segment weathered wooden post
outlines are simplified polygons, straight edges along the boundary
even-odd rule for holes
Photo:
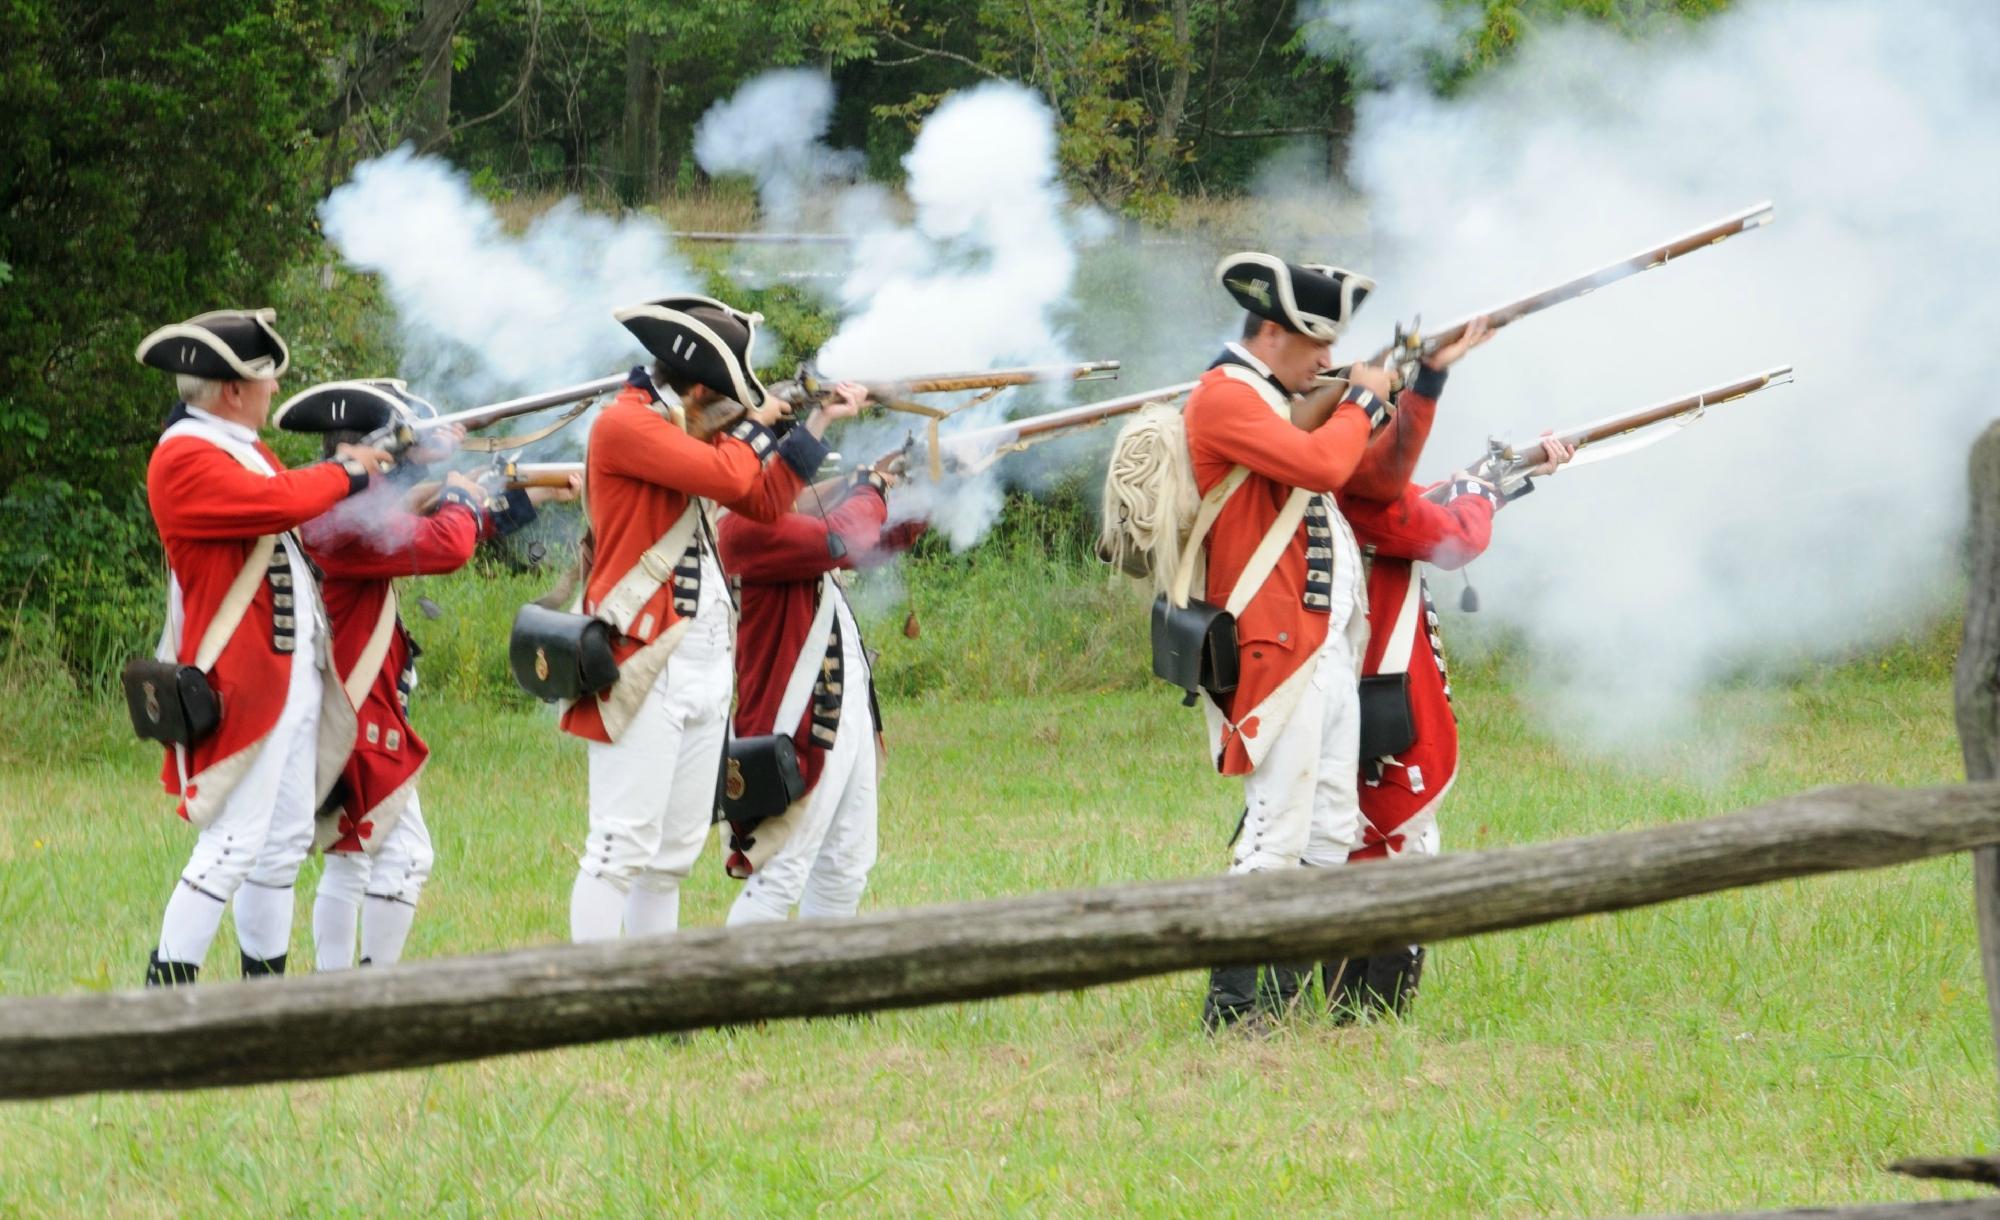
[[[1967,778],[1975,783],[2000,776],[2000,422],[1990,425],[1974,445],[1969,466],[1969,520],[1970,580],[1962,642],[1955,673],[1955,713]],[[1996,1053],[1996,1070],[2000,1070],[2000,845],[1973,850],[1976,918],[1989,1013]]]
[[[1968,782],[1988,781],[2000,773],[2000,421],[1989,426],[1973,446],[1969,467],[1969,586],[1961,645],[1954,676],[1955,715]],[[1973,848],[1975,914],[1997,1070],[2000,1066],[2000,845]],[[2000,1156],[1971,1156],[1950,1158],[1916,1157],[1892,1163],[1890,1169],[1913,1177],[1978,1182],[2000,1187]]]

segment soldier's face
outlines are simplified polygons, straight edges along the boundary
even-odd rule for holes
[[[1276,378],[1296,394],[1308,390],[1316,376],[1332,367],[1331,344],[1306,335],[1280,329],[1275,357],[1268,362]]]
[[[260,429],[266,421],[278,382],[272,377],[237,382],[244,421]]]

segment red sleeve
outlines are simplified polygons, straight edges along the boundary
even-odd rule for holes
[[[1340,497],[1340,508],[1363,546],[1372,546],[1378,555],[1429,563],[1446,570],[1460,567],[1482,554],[1490,542],[1494,507],[1483,495],[1461,495],[1441,504],[1425,499],[1422,488],[1407,483],[1400,498],[1388,502]]]
[[[337,511],[310,524],[302,534],[315,562],[331,577],[361,580],[440,574],[458,570],[470,560],[481,534],[480,515],[461,503],[445,503],[430,515],[420,516],[398,510],[362,526],[348,514]]]
[[[647,409],[647,391],[629,385],[612,405],[633,410],[606,410],[592,430],[589,447],[603,473],[632,478],[731,505],[749,494],[759,478],[760,462],[748,444],[723,436],[711,442],[699,441],[669,420]]]
[[[745,493],[734,498],[721,500],[722,504],[732,512],[763,523],[775,523],[790,513],[797,497],[806,485],[805,479],[781,456],[776,455],[766,461]],[[732,438],[727,443],[738,446],[746,453],[753,453],[748,445]]]
[[[807,513],[787,512],[773,522],[761,522],[733,511],[718,525],[717,539],[726,572],[746,584],[781,584],[813,579],[830,570],[853,567],[876,549],[887,509],[881,494],[870,487],[848,496],[823,518]],[[847,553],[837,561],[829,552],[828,537],[840,536]]]
[[[1353,475],[1341,490],[1342,496],[1375,501],[1395,501],[1411,481],[1433,424],[1437,399],[1406,390],[1397,399],[1397,408],[1389,422],[1372,437]]]
[[[1361,456],[1371,430],[1366,413],[1353,403],[1342,403],[1320,427],[1307,433],[1276,414],[1252,388],[1228,380],[1213,383],[1189,402],[1188,434],[1193,455],[1242,465],[1283,485],[1315,491],[1337,491],[1348,481]]]
[[[879,533],[873,549],[860,557],[856,565],[863,568],[881,566],[913,547],[927,530],[929,522],[919,519],[911,519],[884,527]]]
[[[295,471],[281,470],[272,478],[253,473],[219,447],[196,437],[181,437],[159,445],[149,463],[147,481],[148,503],[161,535],[192,539],[241,539],[289,530],[327,511],[349,495],[350,476],[343,467],[330,463],[315,464]]]

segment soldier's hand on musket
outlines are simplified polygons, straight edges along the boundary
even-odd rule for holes
[[[421,443],[410,448],[407,452],[408,459],[415,464],[426,465],[444,460],[457,450],[467,430],[463,425],[453,424],[427,433]]]
[[[1540,440],[1547,456],[1545,460],[1529,469],[1526,473],[1529,477],[1544,477],[1551,476],[1557,468],[1571,460],[1575,453],[1575,448],[1550,432],[1545,432]]]
[[[762,405],[757,409],[747,412],[748,418],[766,428],[772,428],[781,419],[790,418],[793,414],[793,403],[774,394],[767,394]]]
[[[904,479],[908,469],[908,454],[902,451],[898,451],[877,461],[871,468],[874,473],[881,478],[888,487],[898,486]]]
[[[833,420],[857,417],[868,397],[868,389],[860,383],[848,381],[838,382],[808,417],[804,425],[814,436],[823,438],[827,428]]]
[[[531,503],[537,507],[550,503],[566,503],[575,501],[582,493],[583,480],[581,474],[570,474],[564,487],[552,487],[540,486],[529,488],[527,493]]]
[[[1471,320],[1457,341],[1437,349],[1422,361],[1425,366],[1440,371],[1448,368],[1471,350],[1491,339],[1494,333],[1486,316],[1482,315]]]
[[[334,455],[337,460],[352,460],[359,464],[360,468],[370,474],[386,473],[396,466],[396,458],[391,454],[375,446],[346,443],[336,446]]]
[[[1350,387],[1369,391],[1379,399],[1388,401],[1393,389],[1393,377],[1389,370],[1378,365],[1363,363],[1357,363],[1348,370],[1348,380]]]
[[[820,407],[831,419],[851,418],[859,415],[868,398],[868,388],[860,383],[842,380],[835,385]]]

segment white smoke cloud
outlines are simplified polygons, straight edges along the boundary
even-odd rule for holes
[[[1482,14],[1479,6],[1447,5],[1434,0],[1308,0],[1300,6],[1300,22],[1306,44],[1317,53],[1344,61],[1360,78],[1381,81],[1411,81],[1420,77],[1435,63],[1455,57],[1467,35],[1479,26]]]
[[[765,224],[783,226],[797,223],[805,196],[834,182],[853,180],[863,162],[859,152],[833,149],[824,143],[835,100],[834,86],[824,74],[810,69],[790,68],[765,72],[745,83],[729,99],[713,104],[697,124],[693,149],[698,163],[710,175],[743,174],[756,180]]]
[[[828,373],[881,377],[1066,360],[1068,347],[1058,324],[1076,269],[1076,242],[1066,217],[1067,200],[1058,182],[1054,115],[1036,94],[1016,84],[988,84],[950,98],[927,119],[904,163],[916,219],[907,227],[880,227],[860,242],[840,297],[848,314],[820,357]]]
[[[611,316],[614,309],[672,293],[698,290],[699,281],[675,255],[664,229],[648,216],[617,218],[587,211],[572,198],[539,215],[519,236],[508,234],[491,204],[475,193],[464,175],[440,159],[415,155],[406,148],[358,165],[350,182],[334,190],[319,210],[327,237],[350,265],[377,274],[395,312],[403,375],[416,391],[449,409],[602,377],[643,359],[643,350]]]
[[[1017,365],[1063,363],[1072,359],[1063,324],[1077,267],[1077,236],[1058,176],[1054,114],[1036,94],[1016,84],[988,84],[952,97],[929,116],[904,162],[915,218],[908,226],[886,223],[879,213],[856,247],[840,296],[845,317],[819,355],[820,368],[830,376],[889,378]],[[906,501],[926,513],[957,548],[974,544],[997,518],[1003,502],[1000,475],[989,473],[940,487],[911,489]],[[1006,417],[1012,399],[1036,396],[1015,391],[956,416],[948,428],[984,426]],[[871,453],[905,423],[894,421],[854,430],[843,442]],[[1060,399],[1063,390],[1048,386],[1039,397]]]
[[[1628,747],[1685,728],[1694,690],[1731,671],[1862,646],[1937,612],[1950,595],[1967,444],[1994,412],[1984,399],[2000,361],[1992,336],[2000,323],[2000,230],[1990,219],[2000,188],[1999,8],[1972,0],[1881,5],[1859,0],[1758,0],[1684,31],[1637,43],[1579,23],[1533,36],[1512,60],[1449,101],[1407,87],[1362,99],[1349,171],[1366,195],[1372,227],[1358,265],[1381,280],[1344,352],[1359,355],[1386,338],[1391,320],[1422,308],[1434,323],[1466,315],[1768,197],[1777,203],[1777,223],[1509,329],[1454,371],[1428,452],[1432,476],[1477,457],[1490,430],[1522,439],[1783,363],[1798,365],[1798,384],[1717,409],[1687,432],[1635,456],[1563,474],[1499,517],[1492,553],[1473,568],[1488,614],[1520,630],[1537,656],[1542,710],[1600,743]]]

